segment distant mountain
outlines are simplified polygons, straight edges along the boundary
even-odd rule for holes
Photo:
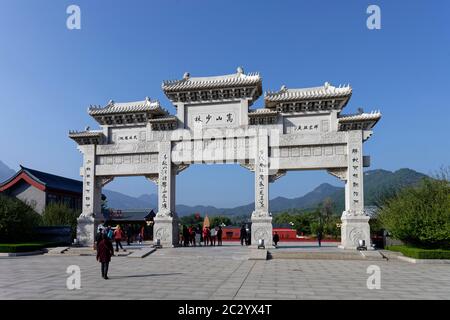
[[[380,170],[371,170],[364,173],[364,187],[365,203],[367,206],[374,205],[383,193],[397,190],[403,187],[415,184],[427,176],[423,174],[410,169],[401,169],[394,172],[378,169]],[[344,188],[333,186],[327,183],[323,183],[310,192],[303,196],[290,199],[283,197],[276,197],[269,202],[271,212],[278,212],[290,209],[314,209],[326,198],[331,198],[338,212],[344,210]],[[130,209],[133,208],[157,208],[157,195],[143,195],[137,198],[128,196],[115,192],[106,190],[103,192],[108,198],[108,206],[114,208]],[[198,206],[177,205],[176,210],[179,216],[183,216],[195,213],[214,215],[227,215],[231,216],[244,215],[249,215],[254,209],[254,202],[246,205],[230,208],[219,208],[211,206],[196,205]]]
[[[16,173],[13,169],[10,168],[5,164],[1,161],[0,162],[0,183],[3,182],[8,179]]]
[[[107,205],[109,208],[120,209],[132,209],[157,208],[157,195],[142,195],[139,197],[134,197],[123,194],[119,192],[113,191],[107,189],[103,189],[102,192],[106,197]]]
[[[370,206],[375,204],[383,194],[394,192],[406,186],[414,185],[427,176],[426,175],[407,168],[403,168],[393,172],[381,169],[366,171],[364,174],[364,191],[365,205]],[[274,213],[290,209],[314,209],[326,198],[330,198],[334,202],[336,211],[340,212],[344,210],[344,188],[333,186],[327,183],[323,183],[310,192],[300,197],[293,198],[277,197],[273,199],[269,202],[271,212]],[[103,189],[103,193],[107,198],[107,206],[116,209],[154,209],[158,207],[158,196],[154,194],[144,194],[138,197],[134,197],[106,189]],[[176,206],[176,210],[179,216],[183,216],[195,213],[214,215],[227,215],[231,216],[250,215],[254,208],[254,202],[249,204],[231,208],[219,208],[212,206],[206,206],[202,205],[190,206],[180,204]],[[11,169],[0,160],[0,182],[5,181],[15,174],[15,171]]]

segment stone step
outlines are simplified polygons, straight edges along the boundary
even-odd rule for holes
[[[312,251],[304,252],[300,251],[290,252],[278,252],[275,250],[271,250],[273,251],[269,251],[269,259],[305,259],[328,260],[375,260],[380,261],[384,260],[383,256],[379,252],[375,251],[339,251],[335,252],[327,251],[329,252]]]
[[[143,258],[149,255],[157,250],[158,249],[154,248],[150,247],[151,248],[143,248],[134,250],[128,257],[133,258]]]
[[[47,253],[45,254],[50,255],[57,255],[62,254],[70,248],[68,247],[57,247],[49,249]]]

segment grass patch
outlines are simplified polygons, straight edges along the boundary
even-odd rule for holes
[[[22,243],[4,244],[0,243],[0,252],[3,253],[9,253],[30,252],[40,250],[47,247],[56,247],[62,244],[58,242],[31,242],[29,243]]]
[[[398,246],[388,246],[386,249],[393,251],[400,252],[404,255],[411,258],[418,259],[450,259],[450,250],[442,249],[427,249],[419,248],[408,246],[396,245]]]

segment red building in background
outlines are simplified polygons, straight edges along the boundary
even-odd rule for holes
[[[291,229],[289,225],[273,225],[273,235],[276,231],[280,237],[280,241],[298,241],[296,229]],[[222,228],[223,232],[223,241],[239,241],[240,237],[240,227],[236,226],[227,226]]]

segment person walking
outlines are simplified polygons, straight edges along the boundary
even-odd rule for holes
[[[198,243],[199,246],[201,246],[201,230],[200,226],[197,226],[195,229],[195,242]]]
[[[196,246],[196,231],[194,226],[191,226],[190,229],[190,237],[191,243],[195,248]]]
[[[218,246],[222,246],[222,237],[223,231],[221,226],[218,226],[217,234],[217,238]]]
[[[278,234],[275,230],[275,232],[273,236],[273,240],[275,247],[276,247],[280,239]]]
[[[320,228],[317,233],[318,246],[321,247],[322,235],[322,231]]]
[[[119,246],[124,251],[126,251],[126,249],[124,249],[121,243],[122,238],[123,240],[124,234],[120,226],[118,224],[114,232],[114,238],[116,245],[116,249],[117,253],[119,250]]]
[[[94,246],[94,250],[97,250],[98,245],[101,240],[102,240],[103,230],[101,227],[99,228],[98,229],[97,234],[95,240]]]
[[[131,225],[127,225],[126,233],[127,237],[127,244],[129,247],[132,241],[133,231],[133,230]]]
[[[113,246],[111,242],[105,234],[101,234],[101,239],[97,247],[97,255],[96,257],[97,261],[101,263],[101,272],[102,276],[105,280],[109,279],[108,274],[109,264],[111,260],[111,256],[115,255],[114,254],[114,251]]]
[[[189,246],[190,237],[189,232],[189,230],[185,224],[183,227],[183,234],[184,246],[187,247]]]
[[[114,234],[112,229],[109,225],[106,229],[106,234],[109,240],[112,241],[114,236]]]
[[[214,246],[216,245],[217,235],[217,230],[216,228],[217,227],[211,229],[211,245]]]
[[[208,227],[204,227],[203,230],[203,238],[204,246],[208,246],[209,242],[209,240]]]
[[[246,243],[247,234],[245,226],[246,225],[242,225],[241,229],[240,230],[240,238],[241,246],[245,245],[244,244],[245,241]]]

